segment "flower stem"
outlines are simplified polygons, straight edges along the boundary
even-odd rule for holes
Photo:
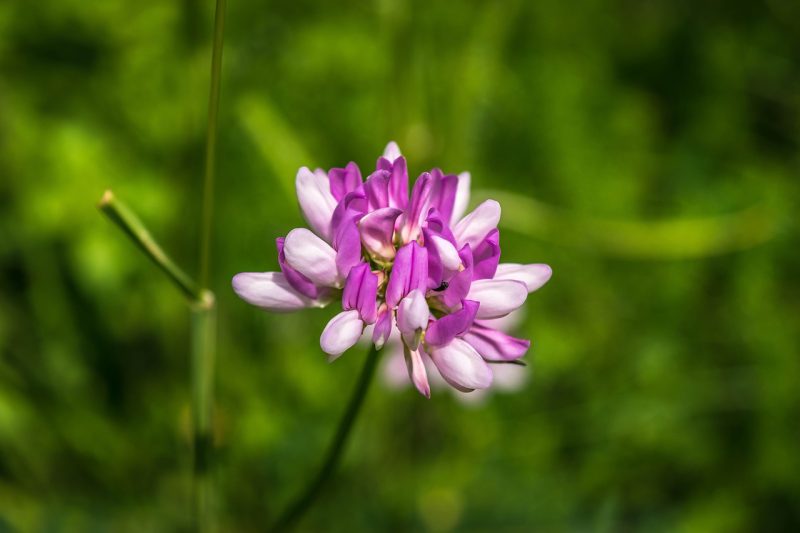
[[[205,162],[203,186],[202,223],[200,255],[200,283],[204,286],[208,285],[210,265],[210,250],[213,210],[217,128],[220,90],[225,14],[227,0],[216,0],[215,11],[209,99],[205,152]]]
[[[318,496],[321,490],[335,469],[338,463],[365,398],[378,361],[378,350],[371,344],[355,388],[332,441],[329,446],[325,459],[317,473],[304,490],[283,512],[270,530],[276,532],[288,530],[295,522],[301,518]]]
[[[136,214],[124,203],[117,198],[111,190],[107,190],[103,195],[98,205],[99,209],[111,220],[121,228],[130,238],[167,276],[194,306],[209,307],[213,304],[213,295],[203,289],[182,270],[178,267],[155,240]]]

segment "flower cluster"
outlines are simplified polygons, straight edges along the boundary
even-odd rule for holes
[[[430,387],[424,357],[429,359],[447,383],[463,392],[490,387],[493,375],[490,364],[515,361],[525,355],[531,342],[510,336],[490,326],[490,320],[505,316],[522,306],[528,294],[542,286],[550,278],[551,268],[542,264],[500,264],[499,229],[500,205],[488,199],[462,218],[469,199],[470,174],[444,174],[439,168],[420,174],[410,193],[406,161],[393,141],[377,161],[377,169],[364,181],[356,163],[328,171],[300,169],[295,185],[300,207],[311,229],[297,228],[277,240],[279,272],[239,273],[233,279],[233,289],[248,303],[274,311],[289,311],[309,307],[321,307],[340,299],[343,311],[332,318],[320,336],[321,347],[333,360],[357,343],[368,325],[375,347],[382,348],[396,327],[399,332],[411,381],[421,394],[430,397]]]

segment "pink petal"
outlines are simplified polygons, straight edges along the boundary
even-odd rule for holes
[[[504,263],[498,265],[494,278],[495,279],[517,280],[525,284],[529,293],[535,291],[544,285],[549,280],[552,275],[552,271],[551,267],[545,264],[526,264]]]
[[[331,192],[336,201],[340,201],[346,194],[358,190],[362,183],[362,179],[360,170],[354,162],[350,162],[345,168],[333,168],[328,173],[330,181],[330,186]]]
[[[456,190],[453,211],[450,220],[450,225],[453,226],[459,221],[465,212],[469,202],[470,192],[471,176],[469,172],[463,172],[458,175],[458,182]]]
[[[426,369],[419,350],[411,350],[404,344],[404,355],[408,371],[409,378],[420,393],[425,397],[430,398],[430,386],[428,381]]]
[[[397,208],[386,207],[371,212],[366,215],[359,221],[358,225],[362,241],[366,249],[371,253],[383,259],[390,260],[394,258],[395,254],[395,249],[393,241],[395,223],[398,217],[402,212]]]
[[[332,361],[357,343],[363,332],[364,328],[364,324],[360,318],[357,310],[344,311],[333,317],[325,327],[320,338],[320,344],[323,351],[330,355],[329,361]]]
[[[467,300],[463,300],[461,309],[453,313],[443,316],[437,320],[431,321],[427,328],[425,338],[425,343],[434,346],[442,346],[448,344],[455,338],[462,335],[468,331],[473,324],[479,307],[478,302]]]
[[[381,349],[392,334],[392,325],[393,311],[384,302],[378,310],[377,319],[374,327],[372,340],[377,349]]]
[[[480,244],[490,231],[496,228],[500,219],[501,211],[499,203],[491,199],[483,202],[456,224],[453,231],[457,243],[460,247],[467,243],[474,249]]]
[[[437,347],[430,351],[430,356],[443,378],[452,386],[459,390],[466,392],[476,389],[486,389],[492,384],[492,372],[489,366],[469,344],[461,339],[455,338],[448,345]]]
[[[330,190],[330,182],[326,174],[322,171],[312,172],[306,167],[302,167],[298,172],[296,179],[296,191],[301,210],[306,220],[315,233],[327,241],[331,243],[331,219],[337,203]]]
[[[346,280],[342,297],[342,301],[343,309],[347,310],[356,309],[359,313],[362,320],[367,324],[374,324],[377,318],[377,312],[376,303],[378,278],[370,269],[368,263],[361,263],[351,269]]]
[[[528,293],[524,283],[512,280],[477,280],[472,282],[467,298],[481,303],[477,313],[477,319],[488,319],[501,317],[517,309],[524,304]]]
[[[472,327],[462,338],[472,346],[485,360],[492,361],[510,361],[518,359],[524,356],[530,348],[530,342],[529,340],[512,337],[500,331],[482,326],[475,323]]]
[[[392,308],[396,307],[400,300],[415,289],[425,289],[427,285],[428,274],[427,270],[428,266],[427,250],[414,241],[402,247],[397,253],[386,290],[386,302]]]
[[[395,163],[393,162],[402,155],[398,145],[395,141],[390,141],[386,146],[382,156],[391,163]]]
[[[336,259],[336,251],[324,241],[305,228],[297,228],[288,233],[284,243],[284,253],[288,264],[317,285],[329,287],[340,287],[342,279],[338,275]]]
[[[235,275],[232,280],[232,286],[237,295],[250,304],[272,311],[287,312],[310,307],[324,307],[323,303],[317,300],[313,300],[302,295],[293,288],[281,272],[270,272],[256,273],[246,272]]]

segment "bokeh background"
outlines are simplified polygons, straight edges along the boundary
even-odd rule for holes
[[[308,531],[797,531],[800,527],[800,248],[797,214],[800,131],[800,4],[793,0],[680,2],[665,0],[439,2],[392,0],[357,2],[229,0],[225,45],[212,269],[219,307],[215,485],[218,526],[221,531],[261,531],[316,468],[358,372],[365,349],[356,349],[329,366],[317,345],[330,309],[271,316],[243,303],[229,290],[232,274],[277,268],[273,239],[302,223],[293,194],[293,177],[300,165],[332,167],[356,160],[367,173],[388,140],[398,140],[415,174],[434,166],[473,173],[474,202],[492,196],[504,202],[502,243],[505,261],[550,263],[555,273],[549,285],[531,296],[517,333],[534,340],[524,387],[465,403],[447,390],[435,390],[432,400],[376,382],[337,477],[299,528]],[[197,270],[201,186],[213,5],[210,1],[5,0],[0,9],[0,531],[175,531],[190,524],[189,312],[179,293],[94,207],[108,187],[135,209],[168,251],[191,273]]]

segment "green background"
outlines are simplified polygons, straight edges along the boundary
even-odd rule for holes
[[[432,166],[473,173],[473,201],[492,196],[503,202],[503,260],[550,263],[555,273],[549,284],[530,297],[519,334],[533,339],[529,382],[521,391],[494,394],[479,405],[465,405],[444,389],[435,390],[431,400],[375,382],[339,473],[300,527],[309,531],[787,531],[800,529],[800,248],[797,218],[800,129],[800,4],[792,0],[679,2],[673,0],[444,2],[387,0],[360,2],[230,0],[225,43],[212,261],[213,288],[219,301],[215,506],[220,531],[261,531],[318,465],[366,351],[357,347],[329,366],[317,344],[332,309],[273,316],[243,303],[229,289],[235,272],[277,269],[273,239],[303,223],[292,190],[298,166],[339,167],[354,159],[367,173],[388,140],[398,140],[415,175]],[[190,524],[189,312],[179,293],[94,207],[109,186],[136,211],[175,260],[193,274],[198,268],[201,181],[214,5],[208,1],[5,0],[0,12],[0,531],[175,531]]]

